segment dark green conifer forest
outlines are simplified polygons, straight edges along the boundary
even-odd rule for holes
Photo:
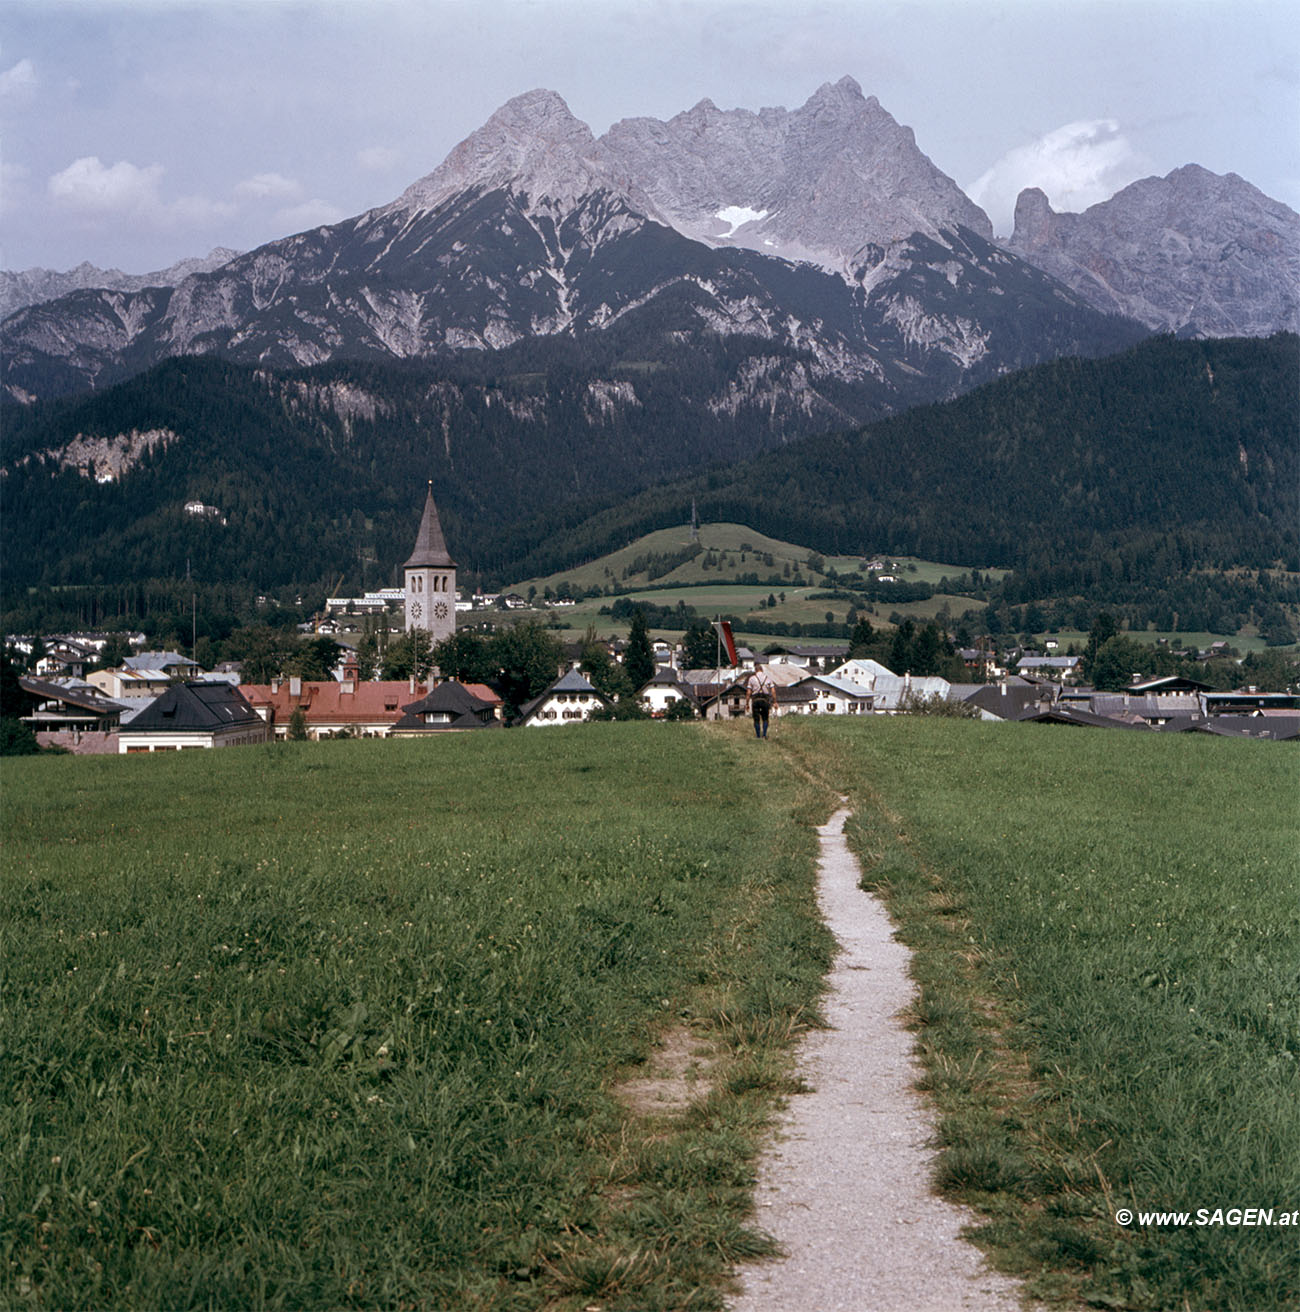
[[[3,408],[3,610],[7,629],[42,629],[190,609],[198,595],[209,627],[248,615],[258,594],[308,609],[329,593],[392,585],[412,543],[426,478],[433,478],[446,537],[467,584],[499,585],[568,568],[659,528],[689,522],[693,500],[703,521],[734,521],[830,555],[880,550],[1012,573],[986,592],[992,616],[1033,605],[1050,621],[1087,620],[1100,604],[1163,629],[1231,631],[1248,619],[1286,631],[1300,599],[1300,368],[1296,337],[1282,333],[1269,339],[1186,341],[1158,337],[1107,360],[1063,359],[999,379],[949,403],[921,406],[861,428],[783,444],[748,411],[715,415],[700,400],[729,367],[735,338],[666,364],[550,346],[443,367],[342,364],[278,374],[203,358],[173,360],[94,396]],[[157,430],[169,435],[117,481],[101,482],[58,461],[71,440]],[[604,413],[593,407],[592,381],[629,381],[638,404]],[[221,518],[186,514],[190,499],[216,508]]]

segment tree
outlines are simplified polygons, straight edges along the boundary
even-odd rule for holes
[[[482,634],[470,629],[458,629],[434,647],[434,661],[443,676],[466,682],[483,683],[495,678],[497,669],[489,640]]]
[[[338,644],[330,637],[315,637],[302,642],[299,650],[289,666],[290,672],[306,680],[323,681],[333,679],[333,671],[338,659]]]
[[[6,717],[0,719],[0,756],[13,756],[37,754],[41,752],[34,733],[29,725],[16,718]]]
[[[864,657],[872,646],[874,639],[874,630],[869,620],[865,618],[859,618],[850,636],[850,643],[848,655],[850,659]]]
[[[896,629],[891,646],[889,666],[895,673],[911,673],[913,659],[916,629],[915,622],[910,618],[906,618]]]
[[[1135,675],[1140,676],[1150,663],[1152,655],[1151,649],[1121,635],[1116,635],[1105,641],[1100,647],[1090,665],[1090,672],[1093,685],[1098,691],[1119,691],[1129,686]]]
[[[718,642],[717,635],[711,624],[702,619],[697,619],[688,627],[683,636],[683,661],[685,669],[706,669],[715,667],[718,660]]]
[[[306,741],[309,737],[306,715],[301,706],[297,706],[293,711],[288,721],[287,734],[288,739],[294,741]]]
[[[602,706],[591,712],[587,717],[589,721],[613,721],[644,720],[650,718],[647,710],[637,697],[629,696],[607,706]]]
[[[240,630],[232,634],[226,645],[230,658],[240,661],[242,683],[265,684],[285,673],[297,654],[298,634],[294,631],[259,625]]]
[[[1091,627],[1087,646],[1085,650],[1083,661],[1085,671],[1091,678],[1093,664],[1101,647],[1108,641],[1117,635],[1119,631],[1117,623],[1111,614],[1103,611],[1097,614]]]
[[[494,662],[499,672],[498,680],[507,716],[513,718],[527,701],[537,696],[557,678],[563,659],[563,652],[558,641],[537,620],[528,620],[505,629],[491,639],[490,646]]]
[[[427,632],[420,629],[413,629],[389,644],[384,655],[382,676],[388,680],[425,679],[435,663],[431,641]]]
[[[655,664],[644,612],[639,609],[633,615],[630,628],[628,645],[624,655],[624,669],[634,689],[639,690],[654,676]]]
[[[94,663],[96,669],[115,669],[122,665],[123,661],[131,655],[131,648],[124,636],[120,634],[112,634],[108,638],[99,652]]]
[[[358,668],[358,678],[363,682],[373,679],[379,664],[378,642],[373,632],[366,632],[358,642],[355,652]]]
[[[632,693],[634,689],[626,672],[612,657],[607,645],[597,637],[594,626],[588,626],[581,651],[580,660],[581,669],[593,686],[604,696],[612,700],[620,700]]]

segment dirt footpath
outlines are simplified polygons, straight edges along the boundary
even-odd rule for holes
[[[742,1294],[731,1306],[737,1312],[1013,1312],[1021,1306],[1016,1282],[987,1270],[979,1250],[958,1236],[972,1215],[934,1195],[930,1189],[932,1117],[913,1085],[920,1071],[911,1054],[912,1041],[896,1017],[915,995],[907,972],[909,951],[895,939],[882,903],[859,888],[860,869],[842,834],[847,811],[840,811],[820,831],[822,849],[818,894],[822,912],[840,945],[824,1010],[831,1028],[810,1034],[800,1049],[799,1070],[813,1092],[792,1098],[776,1143],[760,1167],[757,1222],[780,1242],[788,1257],[741,1268]]]

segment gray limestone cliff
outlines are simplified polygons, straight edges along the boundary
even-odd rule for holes
[[[1194,336],[1258,336],[1284,329],[1300,332],[1300,215],[1233,174],[1219,175],[1189,164],[1165,176],[1140,180],[1080,214],[1055,213],[1040,189],[1026,189],[1018,199],[1009,249],[1069,286],[1095,308],[1132,317],[1155,330]]]
[[[617,122],[596,144],[607,170],[636,178],[658,208],[685,235],[717,245],[743,246],[767,254],[812,261],[837,272],[850,268],[865,246],[885,247],[918,233],[932,238],[961,224],[987,239],[993,235],[987,216],[918,149],[911,129],[901,126],[850,77],[826,83],[800,109],[720,110],[708,99],[666,122],[644,117]]]

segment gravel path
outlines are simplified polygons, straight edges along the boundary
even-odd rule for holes
[[[918,1074],[909,1036],[896,1017],[915,994],[907,973],[909,950],[897,941],[882,903],[859,888],[860,869],[842,834],[847,811],[839,811],[821,830],[819,897],[822,912],[840,944],[824,1012],[831,1028],[809,1034],[800,1051],[799,1069],[814,1092],[792,1098],[776,1145],[760,1166],[757,1222],[780,1242],[788,1257],[741,1268],[742,1295],[731,1306],[738,1312],[1013,1312],[1021,1307],[1016,1283],[987,1269],[978,1250],[958,1235],[972,1215],[930,1192],[932,1120],[914,1082]]]

